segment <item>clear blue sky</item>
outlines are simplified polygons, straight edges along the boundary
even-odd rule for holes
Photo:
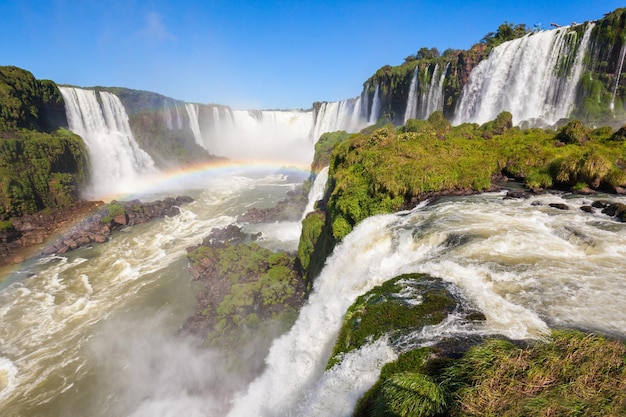
[[[422,47],[466,49],[504,22],[524,23],[531,27],[538,23],[547,29],[552,21],[561,24],[599,19],[605,13],[626,5],[618,0],[523,0],[448,1],[444,0],[326,1],[148,0],[144,1],[126,0],[0,0],[0,65],[15,65],[31,71],[36,77],[79,86],[117,86],[153,91],[178,99],[194,102],[227,104],[237,109],[309,108],[314,101],[332,101],[358,96],[364,81],[383,65],[396,65]]]

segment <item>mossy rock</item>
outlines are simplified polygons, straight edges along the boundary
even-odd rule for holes
[[[447,318],[449,314],[462,308],[463,302],[451,290],[451,285],[440,279],[422,274],[405,274],[390,280],[359,297],[346,312],[331,358],[327,366],[329,368],[341,361],[342,356],[353,350],[358,349],[368,342],[387,334],[392,345],[406,335],[419,330],[425,326],[438,324]]]
[[[577,120],[573,120],[568,123],[562,128],[556,138],[567,144],[576,144],[580,145],[587,141],[590,137],[591,130],[585,126],[581,121]]]

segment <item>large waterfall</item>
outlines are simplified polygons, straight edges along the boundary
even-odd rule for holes
[[[67,117],[70,129],[83,138],[87,146],[90,158],[91,170],[91,186],[87,193],[91,198],[95,198],[129,191],[140,177],[155,170],[153,161],[150,156],[139,147],[134,138],[128,122],[128,115],[118,97],[110,93],[67,87],[59,87],[65,100]]]
[[[585,57],[594,23],[587,23],[581,37],[575,27],[564,27],[559,29],[529,34],[521,38],[507,42],[493,49],[488,58],[473,69],[456,112],[456,123],[468,122],[483,123],[494,119],[502,111],[510,111],[516,124],[525,120],[540,119],[549,124],[553,124],[560,119],[569,116],[574,104],[576,89],[581,78]]]

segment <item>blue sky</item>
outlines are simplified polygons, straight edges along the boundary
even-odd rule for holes
[[[275,109],[310,108],[313,101],[332,101],[358,96],[364,81],[383,65],[397,65],[421,47],[467,49],[505,21],[549,28],[551,22],[562,24],[599,19],[605,13],[626,5],[619,0],[522,0],[448,1],[444,0],[384,1],[314,1],[130,0],[58,0],[46,1],[24,0],[0,0],[0,65],[14,65],[31,71],[37,78],[51,79],[58,83],[82,86],[118,86],[152,91],[190,102],[227,104],[236,109]]]

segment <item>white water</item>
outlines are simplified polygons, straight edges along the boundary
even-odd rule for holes
[[[155,417],[169,415],[177,410],[188,416],[214,415],[226,398],[223,390],[235,390],[233,384],[240,383],[232,372],[221,368],[220,354],[202,348],[196,343],[174,335],[178,327],[192,311],[194,292],[186,267],[186,248],[199,243],[212,227],[225,227],[252,204],[262,207],[272,206],[298,185],[279,175],[247,174],[243,172],[205,177],[198,190],[186,190],[197,200],[183,208],[181,215],[130,228],[113,236],[110,242],[72,252],[66,256],[44,258],[0,282],[0,399],[0,415],[7,417],[35,416],[94,417],[133,415]],[[294,250],[299,240],[273,242],[274,237],[268,232],[260,243],[275,244],[287,250]],[[285,228],[296,226],[295,234],[299,235],[299,222],[291,222]],[[283,226],[279,223],[272,226],[274,230]]]
[[[315,178],[314,183],[311,188],[308,197],[308,202],[303,214],[302,219],[304,219],[308,213],[313,211],[316,203],[323,198],[328,177],[329,167],[327,166],[321,169]]]
[[[199,145],[208,150],[209,149],[203,138],[200,128],[198,114],[198,108],[196,104],[190,103],[186,103],[185,106],[187,113],[189,121],[189,126],[193,134],[195,142]]]
[[[624,62],[626,55],[626,44],[623,44],[621,50],[620,49],[619,64],[616,69],[615,76],[615,83],[613,88],[611,101],[610,106],[610,110],[614,110],[615,99],[620,80]]]
[[[375,124],[380,116],[380,107],[379,84],[376,84],[375,90],[373,98],[371,112],[369,116],[369,121],[368,119],[369,124]]]
[[[185,248],[197,243],[212,227],[226,226],[249,205],[281,200],[292,185],[278,174],[257,178],[235,175],[206,178],[202,190],[191,192],[197,201],[185,207],[181,216],[127,229],[105,244],[71,253],[69,257],[48,257],[5,282],[0,293],[0,409],[3,416],[42,415],[51,416],[118,416],[153,417],[179,415],[210,417],[225,415],[230,391],[240,389],[229,416],[349,416],[357,398],[374,383],[383,364],[396,358],[398,347],[390,347],[384,338],[348,355],[328,373],[324,369],[345,311],[359,295],[401,273],[425,272],[455,284],[469,303],[485,313],[487,322],[474,328],[461,328],[453,320],[406,339],[409,347],[431,342],[441,335],[472,332],[504,334],[513,338],[541,337],[550,325],[589,328],[626,337],[626,287],[626,226],[600,214],[588,214],[578,210],[584,199],[545,195],[527,200],[505,200],[502,193],[444,200],[402,214],[371,217],[360,224],[335,250],[315,284],[315,290],[289,333],[275,341],[267,358],[267,371],[246,389],[231,371],[222,369],[220,355],[171,335],[189,313],[193,300],[184,258]],[[294,249],[298,241],[288,237],[297,223],[268,225],[265,242],[287,240],[286,248]],[[551,202],[567,203],[573,210],[563,211],[546,206]]]
[[[408,119],[415,119],[417,116],[417,102],[418,72],[418,66],[414,70],[409,89],[409,92],[407,100],[407,106],[405,111],[404,120],[405,125]]]
[[[356,397],[349,385],[341,383],[341,375],[331,376],[324,369],[345,311],[359,295],[400,273],[421,272],[437,276],[458,286],[469,302],[485,313],[487,320],[480,332],[503,334],[516,339],[541,337],[549,329],[547,324],[590,328],[622,336],[626,335],[626,309],[622,302],[626,295],[623,281],[626,277],[626,225],[614,221],[603,215],[589,215],[578,210],[562,211],[546,206],[550,202],[564,202],[559,196],[536,197],[530,200],[504,200],[501,193],[460,199],[454,199],[431,206],[421,207],[407,214],[378,216],[365,220],[336,248],[315,284],[315,290],[290,332],[274,342],[267,360],[267,371],[236,399],[229,416],[299,416],[302,412],[301,404],[307,404],[308,415],[329,416],[350,416],[353,402],[341,399]],[[393,360],[393,354],[381,354],[378,348],[371,356],[363,350],[358,354],[368,356],[364,363],[378,363],[378,370],[384,361]],[[324,386],[333,386],[333,392],[315,400]],[[583,203],[580,199],[564,201],[574,207]],[[339,398],[337,408],[328,410],[333,398]]]
[[[422,118],[427,119],[434,111],[443,111],[443,88],[449,64],[446,65],[441,73],[438,74],[439,66],[437,63],[432,75],[431,82],[429,85],[426,102],[425,111]]]
[[[97,198],[108,195],[127,192],[141,176],[155,172],[154,163],[150,156],[137,145],[128,123],[128,116],[118,97],[108,92],[99,92],[100,103],[97,98],[96,91],[77,88],[59,87],[65,101],[67,117],[70,129],[83,138],[87,146],[90,158],[91,168],[91,185],[86,193],[89,198]]]
[[[569,27],[534,33],[505,43],[493,49],[488,58],[480,62],[471,72],[469,81],[464,88],[462,98],[457,107],[455,123],[472,122],[481,124],[494,119],[502,111],[510,111],[516,124],[525,120],[540,119],[549,124],[553,124],[561,118],[568,116],[573,107],[576,89],[579,83],[584,65],[584,58],[588,48],[590,36],[594,23],[587,23],[582,39],[578,40],[577,34]]]
[[[317,113],[311,136],[315,143],[323,133],[343,130],[350,133],[358,132],[367,125],[367,121],[363,116],[361,112],[361,97],[357,97],[356,99],[352,99],[335,102],[325,102],[321,104]]]

